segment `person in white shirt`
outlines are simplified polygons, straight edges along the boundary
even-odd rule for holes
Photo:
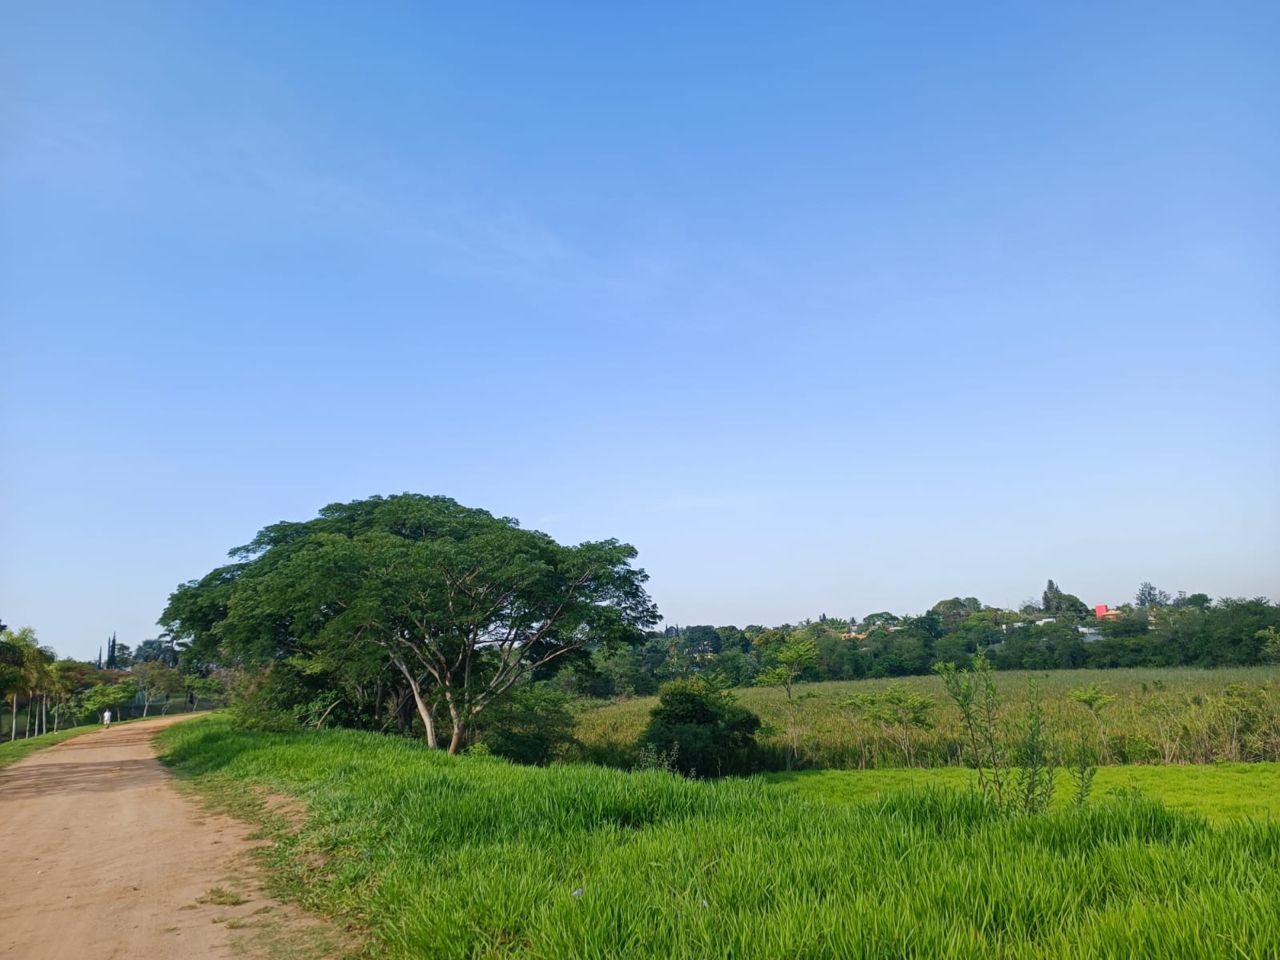
[[[105,727],[109,727],[112,719],[112,714],[110,710],[105,710],[103,716],[103,724]]]

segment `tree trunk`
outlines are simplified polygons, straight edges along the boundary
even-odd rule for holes
[[[411,729],[413,714],[413,706],[411,696],[407,693],[397,690],[396,722],[398,732],[402,734],[407,730]]]
[[[463,714],[459,709],[448,687],[446,687],[444,693],[449,712],[452,729],[452,733],[448,750],[448,754],[456,754],[460,751],[463,741]]]
[[[18,695],[16,691],[15,691],[12,698],[12,711],[10,737],[10,742],[16,741],[16,725],[17,699]]]
[[[145,718],[147,717],[149,709],[150,701],[149,699],[144,699],[144,711],[142,717]]]
[[[428,746],[434,749],[438,747],[433,717],[421,695],[419,684],[405,670],[406,678],[410,685],[416,707],[424,726],[424,734]]]

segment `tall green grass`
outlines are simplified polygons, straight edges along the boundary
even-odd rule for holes
[[[1227,763],[1197,765],[1116,765],[1099,768],[1093,787],[1093,797],[1104,798],[1111,794],[1138,791],[1173,809],[1202,816],[1212,823],[1222,824],[1245,817],[1280,822],[1280,763]],[[967,790],[976,788],[976,776],[972,769],[950,767],[942,768],[887,768],[861,771],[819,770],[765,774],[764,779],[780,788],[806,798],[848,804],[870,803],[890,794],[933,787]],[[1063,808],[1071,804],[1074,785],[1065,771],[1058,772],[1054,804]]]
[[[706,783],[654,771],[633,773],[583,766],[524,768],[486,757],[450,757],[410,742],[350,731],[271,734],[236,731],[224,717],[177,725],[160,735],[166,759],[200,788],[241,805],[254,794],[283,793],[304,801],[306,821],[285,836],[270,855],[280,883],[304,902],[364,929],[372,956],[396,958],[536,958],[1261,957],[1280,955],[1280,826],[1247,822],[1220,828],[1147,800],[1133,799],[1019,819],[1003,815],[972,792],[916,791],[849,806],[806,801],[757,779]]]
[[[1035,677],[1042,695],[1052,742],[1060,756],[1069,756],[1084,735],[1092,745],[1098,762],[1106,764],[1188,763],[1280,761],[1280,666],[1209,669],[1147,668],[1101,670],[1012,671],[995,674],[1007,719],[1024,713],[1028,678]],[[815,769],[857,769],[914,765],[931,767],[961,764],[964,753],[958,713],[936,676],[805,684],[797,686],[800,764]],[[583,746],[583,760],[628,767],[656,698],[638,698],[587,707],[579,712],[576,734]],[[884,688],[893,681],[936,700],[932,729],[912,731],[912,765],[895,736],[841,705],[852,696]],[[741,704],[759,714],[767,727],[761,739],[764,766],[785,769],[787,710],[783,692],[768,687],[737,690]],[[1069,694],[1093,683],[1115,698],[1099,712],[1100,724]]]

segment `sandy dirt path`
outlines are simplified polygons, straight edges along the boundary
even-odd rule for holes
[[[263,895],[252,879],[246,824],[207,813],[175,789],[167,771],[155,758],[150,741],[156,730],[187,718],[172,715],[86,734],[42,751],[0,771],[0,956],[47,960],[108,960],[144,957],[225,958],[263,953],[269,945],[253,931],[270,923],[279,941],[279,926],[291,912]],[[305,935],[290,956],[323,956],[304,947]]]

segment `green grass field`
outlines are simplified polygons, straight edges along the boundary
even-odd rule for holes
[[[1092,795],[1101,799],[1116,791],[1136,790],[1176,810],[1202,816],[1217,825],[1243,818],[1280,821],[1280,763],[1227,763],[1207,765],[1113,766],[1099,768]],[[931,769],[905,768],[850,771],[804,771],[766,774],[763,779],[797,796],[846,804],[871,803],[897,791],[935,787],[969,789],[976,785],[976,774],[968,769],[951,767]],[[1059,771],[1055,794],[1057,805],[1064,808],[1070,801],[1073,785],[1066,771]]]
[[[1007,716],[1022,714],[1030,678],[1040,686],[1050,727],[1064,756],[1084,733],[1097,745],[1098,758],[1103,764],[1208,763],[1219,761],[1280,761],[1280,666],[1205,669],[1153,668],[1036,672],[1012,671],[995,674]],[[797,722],[802,766],[818,769],[850,769],[913,766],[937,767],[959,764],[962,753],[958,713],[946,697],[938,677],[905,677],[895,681],[935,699],[931,729],[911,731],[911,763],[895,733],[864,721],[841,705],[852,695],[886,688],[892,680],[798,684]],[[579,712],[577,731],[586,759],[627,767],[656,698],[637,698],[588,706]],[[760,715],[766,726],[761,740],[768,765],[782,770],[787,714],[783,693],[771,687],[736,690],[742,704]],[[1069,693],[1093,683],[1115,699],[1100,711],[1101,725]]]
[[[881,957],[1120,958],[1257,957],[1280,956],[1280,823],[1248,820],[1213,826],[1203,817],[1170,810],[1151,799],[1101,797],[1084,810],[1062,809],[1029,819],[1001,814],[970,792],[936,789],[870,794],[864,802],[830,802],[837,791],[818,780],[696,782],[653,770],[633,773],[588,766],[518,767],[490,757],[450,757],[409,741],[346,730],[280,734],[236,731],[226,716],[180,724],[159,735],[167,761],[202,793],[229,808],[272,825],[277,841],[266,854],[279,890],[363,933],[369,956],[397,958],[838,958]],[[262,797],[296,797],[305,813],[300,825],[269,811]]]

